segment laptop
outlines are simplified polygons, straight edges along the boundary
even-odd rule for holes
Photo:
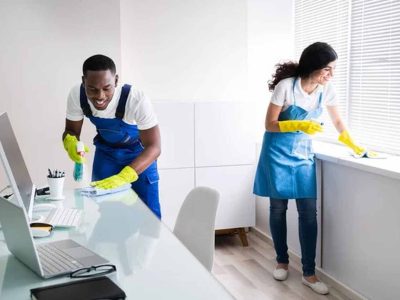
[[[22,201],[18,204],[25,207],[29,219],[32,219],[33,213],[36,208],[40,209],[41,204],[37,205],[34,205],[36,187],[33,183],[24,160],[9,119],[7,113],[2,113],[0,116],[0,160],[3,164],[4,168],[9,180],[11,186],[16,197],[13,199],[21,199]],[[39,221],[48,223],[54,226],[69,227],[74,227],[79,225],[81,217],[81,211],[76,209],[66,208],[53,208],[48,210],[47,216]]]
[[[1,197],[0,198],[0,219],[5,240],[8,248],[13,255],[20,261],[41,277],[45,279],[68,274],[82,268],[101,265],[109,262],[109,261],[81,245],[70,239],[55,241],[36,245],[33,240],[30,229],[27,216],[25,209]]]

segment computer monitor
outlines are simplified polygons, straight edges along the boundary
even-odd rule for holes
[[[9,119],[7,113],[5,112],[0,114],[0,159],[4,167],[4,169],[14,193],[20,193],[16,196],[17,202],[21,201],[24,203],[17,203],[24,206],[30,219],[32,217],[33,203],[36,189],[33,183],[27,168],[20,149]]]

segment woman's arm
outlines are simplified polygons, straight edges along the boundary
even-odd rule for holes
[[[270,103],[267,111],[265,123],[265,128],[267,131],[274,132],[280,132],[280,130],[278,122],[278,118],[280,113],[282,109],[282,107],[272,103]]]
[[[332,122],[338,133],[340,133],[347,129],[346,128],[346,127],[340,116],[337,106],[326,106],[330,117]]]

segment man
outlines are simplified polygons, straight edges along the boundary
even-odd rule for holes
[[[84,158],[77,154],[76,145],[80,137],[84,115],[96,126],[97,134],[94,139],[96,150],[94,159],[91,185],[98,188],[109,189],[131,183],[132,188],[154,213],[161,219],[158,190],[158,182],[159,178],[156,161],[161,152],[160,135],[157,119],[150,102],[143,93],[128,85],[118,85],[118,78],[114,62],[109,57],[102,55],[95,55],[87,58],[83,65],[82,83],[72,88],[68,97],[65,132],[63,134],[64,147],[71,159],[75,162],[82,163]],[[84,151],[89,152],[86,146]]]

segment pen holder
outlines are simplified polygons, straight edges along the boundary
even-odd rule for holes
[[[63,191],[64,181],[65,177],[58,177],[54,178],[50,177],[47,177],[50,191],[50,199],[59,200],[63,199],[64,198]]]

